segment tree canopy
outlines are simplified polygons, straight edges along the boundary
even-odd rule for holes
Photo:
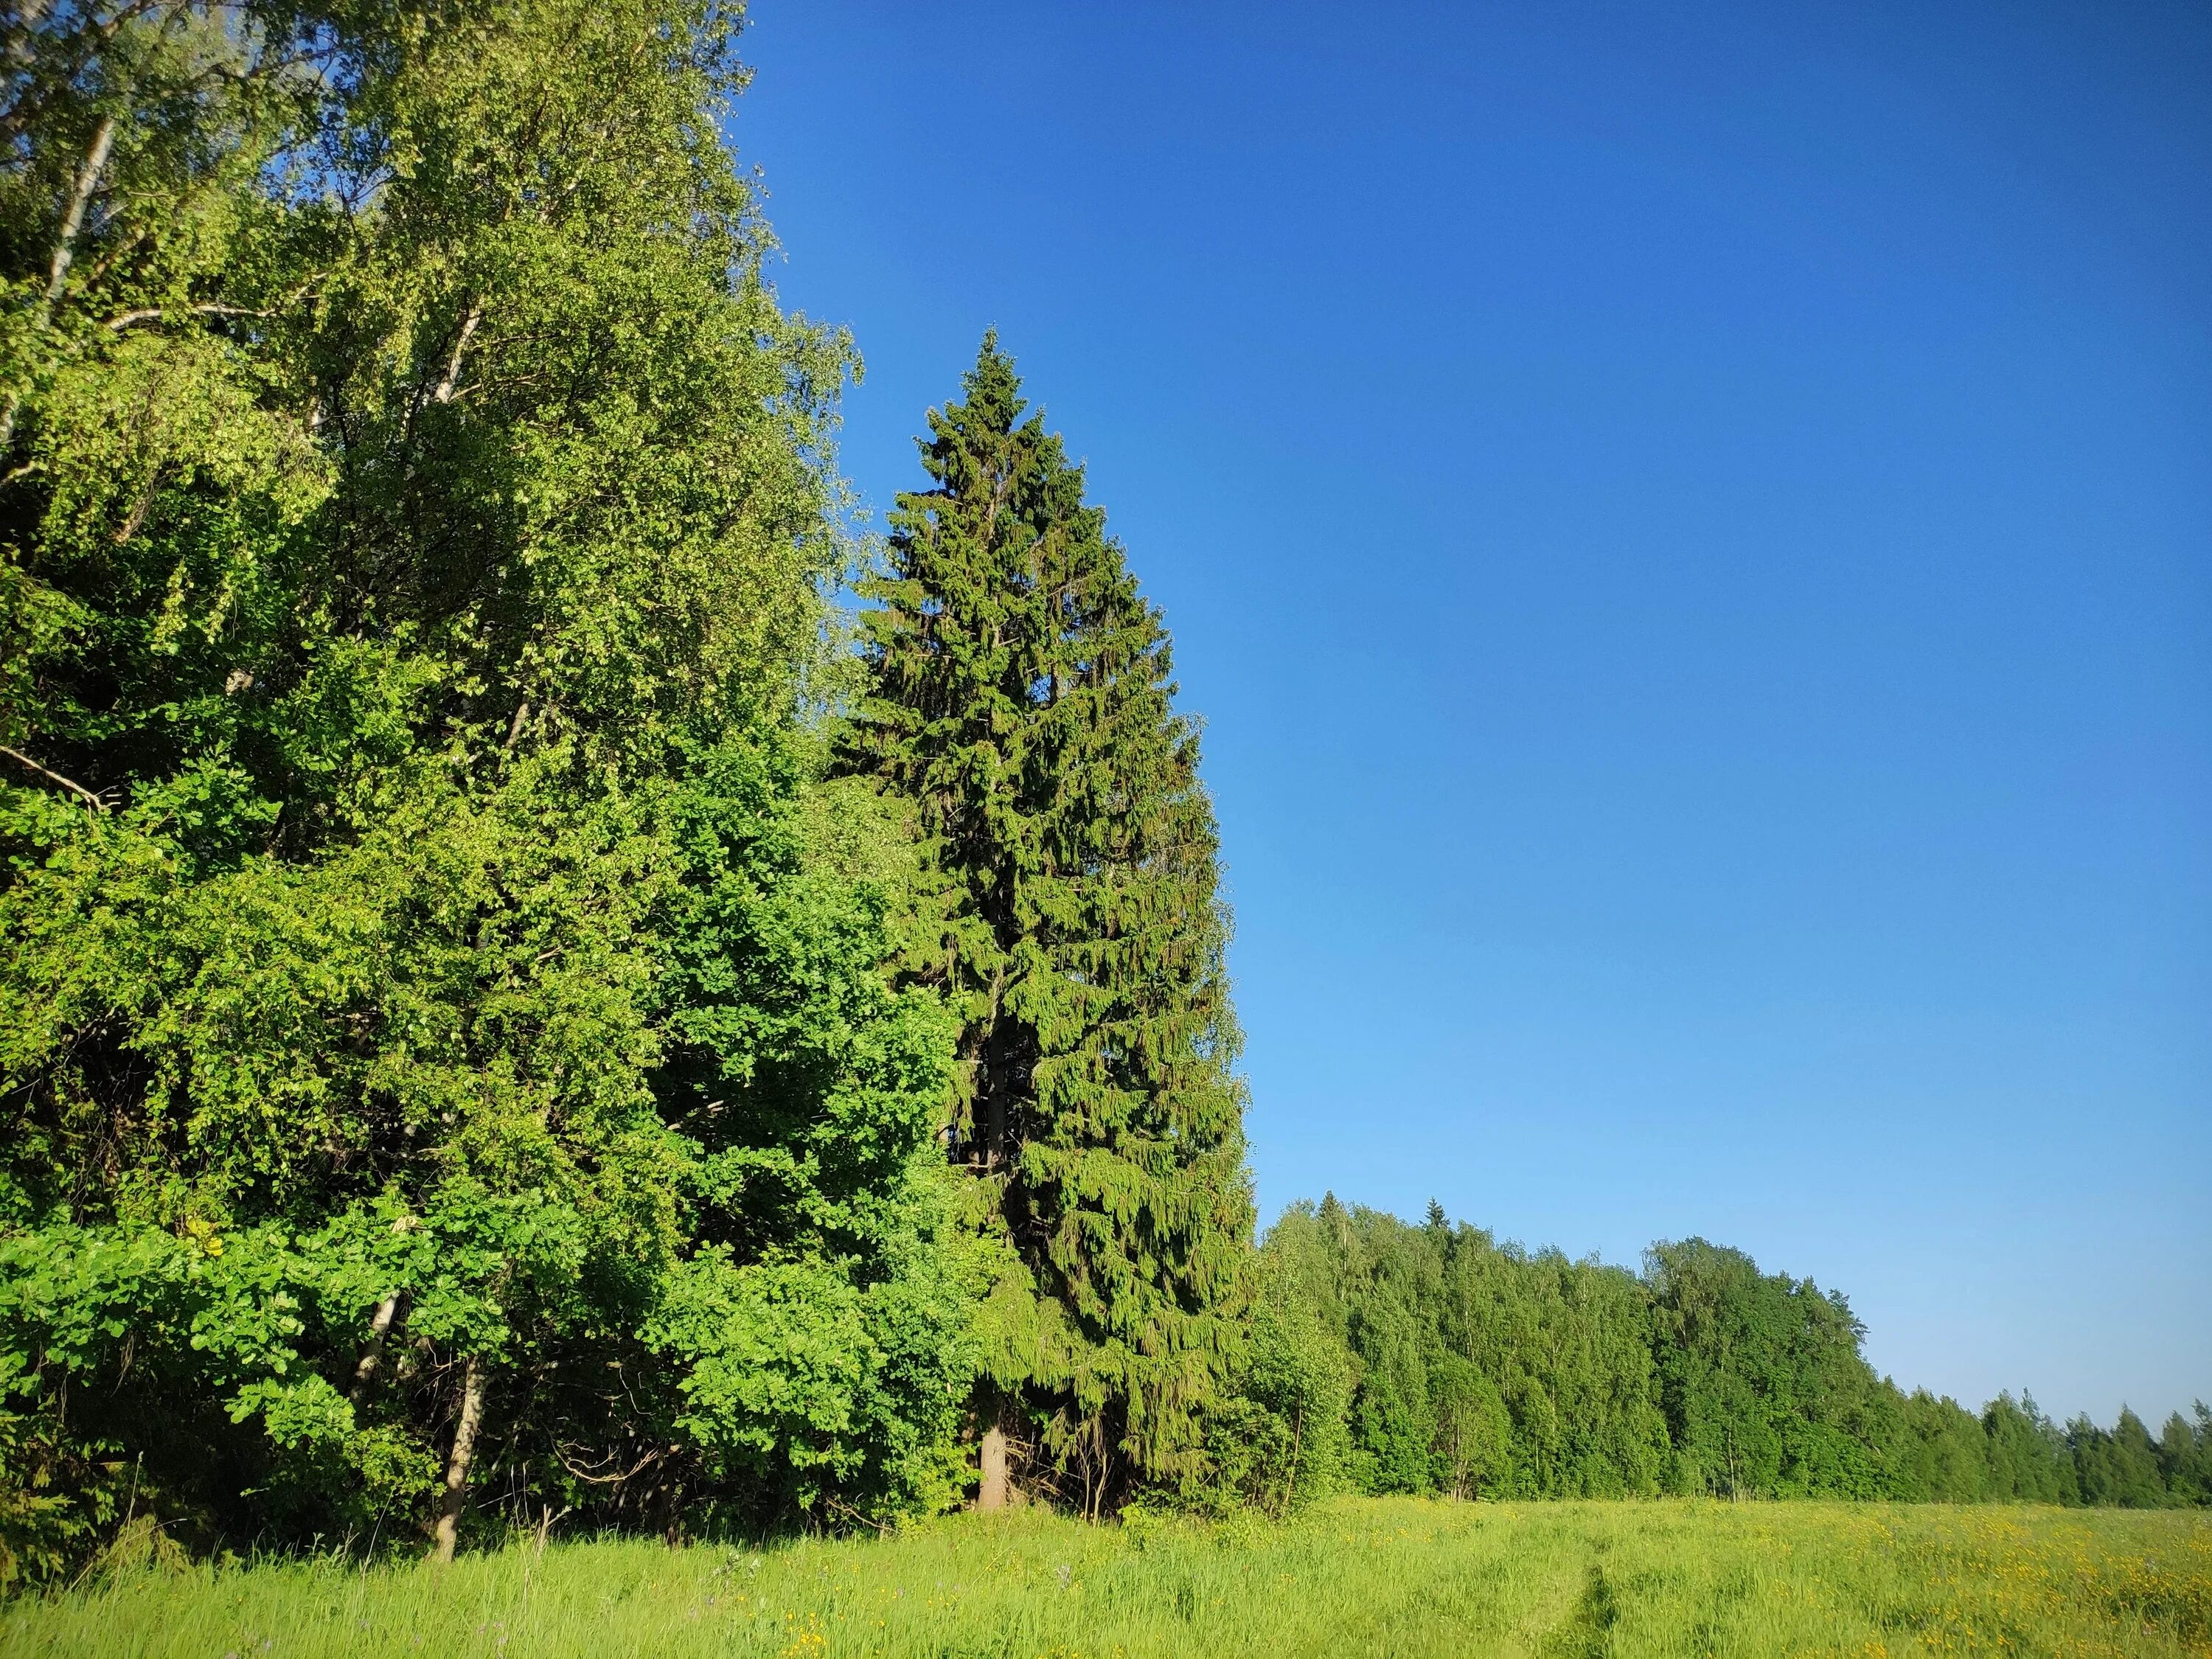
[[[769,234],[718,130],[741,82],[735,13],[705,0],[531,1],[459,9],[122,3],[18,10],[8,33],[4,409],[0,946],[0,1371],[10,1486],[8,1571],[40,1571],[129,1509],[194,1544],[434,1524],[449,1549],[466,1495],[489,1489],[520,1519],[568,1508],[617,1520],[939,1502],[957,1476],[956,1415],[975,1364],[969,1273],[933,1148],[954,1029],[934,997],[884,974],[918,871],[896,811],[822,776],[823,737],[802,715],[823,663],[825,592],[850,556],[831,447],[848,343],[781,310],[761,274]]]

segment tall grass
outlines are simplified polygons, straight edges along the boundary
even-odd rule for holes
[[[0,1654],[291,1659],[293,1656],[776,1656],[778,1659],[1135,1659],[1139,1656],[1525,1656],[1577,1659],[1616,1655],[2212,1655],[2212,1519],[2201,1514],[1797,1504],[1735,1506],[1679,1501],[1469,1505],[1415,1500],[1342,1500],[1287,1525],[1091,1527],[1041,1512],[946,1518],[881,1539],[795,1541],[761,1550],[617,1540],[515,1546],[438,1568],[299,1562],[226,1570],[136,1571],[60,1597],[20,1600],[0,1610]]]

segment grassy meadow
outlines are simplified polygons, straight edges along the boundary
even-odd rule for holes
[[[1120,1656],[1465,1656],[2011,1654],[2167,1656],[2212,1654],[2212,1517],[2200,1512],[1663,1501],[1498,1504],[1405,1500],[1339,1500],[1287,1526],[1153,1522],[1095,1528],[1038,1511],[942,1519],[879,1539],[794,1541],[760,1550],[635,1541],[520,1543],[441,1568],[310,1561],[216,1571],[131,1571],[58,1597],[20,1599],[0,1609],[0,1654],[210,1659],[353,1656],[775,1656],[778,1658],[1114,1659]]]

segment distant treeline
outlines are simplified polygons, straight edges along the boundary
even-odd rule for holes
[[[1745,1253],[1698,1239],[1653,1245],[1640,1273],[1548,1249],[1531,1253],[1431,1208],[1423,1225],[1328,1198],[1292,1206],[1263,1244],[1252,1355],[1239,1409],[1224,1417],[1215,1450],[1246,1497],[1278,1507],[1331,1488],[1508,1498],[1681,1494],[2170,1506],[2212,1502],[2212,1410],[2198,1401],[2193,1422],[2175,1412],[2156,1436],[2129,1409],[2109,1431],[2083,1416],[2060,1425],[2027,1398],[2001,1395],[1979,1412],[1877,1376],[1860,1351],[1864,1329],[1841,1294],[1759,1268]]]

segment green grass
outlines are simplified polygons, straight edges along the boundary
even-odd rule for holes
[[[1039,1512],[946,1518],[878,1540],[793,1542],[759,1551],[623,1540],[516,1547],[465,1558],[450,1568],[349,1566],[336,1560],[120,1576],[94,1588],[0,1607],[0,1655],[191,1656],[191,1659],[291,1659],[291,1656],[744,1656],[1110,1659],[1114,1656],[1528,1656],[1559,1659],[1620,1655],[2212,1654],[2212,1518],[2200,1513],[2084,1512],[2023,1508],[1647,1502],[1504,1504],[1346,1499],[1280,1528],[1260,1525],[1091,1527]]]

